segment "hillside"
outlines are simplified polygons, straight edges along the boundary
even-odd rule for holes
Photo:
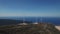
[[[0,26],[0,34],[60,34],[60,31],[55,28],[55,25],[51,24],[41,23],[37,24],[33,24],[21,25],[14,25],[4,26]]]

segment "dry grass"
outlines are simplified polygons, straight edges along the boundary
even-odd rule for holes
[[[41,23],[39,24],[34,24],[22,25],[15,25],[11,26],[13,25],[9,26],[0,26],[0,34],[60,34],[60,31],[58,29],[57,30],[53,24],[49,24]]]

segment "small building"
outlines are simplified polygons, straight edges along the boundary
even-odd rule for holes
[[[26,23],[19,23],[21,24],[17,24],[20,25],[29,25]]]

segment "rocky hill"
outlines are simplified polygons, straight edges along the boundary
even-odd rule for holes
[[[5,26],[7,25],[3,26],[0,26],[0,34],[60,34],[60,31],[55,28],[55,25],[51,24],[41,23],[37,24],[33,24],[21,25],[9,25]]]

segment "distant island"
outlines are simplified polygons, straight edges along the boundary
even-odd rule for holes
[[[23,23],[23,22],[23,20],[19,20],[9,19],[0,19],[0,26],[3,25],[12,25],[16,24]],[[24,22],[29,23],[33,23],[30,21],[24,21]]]

